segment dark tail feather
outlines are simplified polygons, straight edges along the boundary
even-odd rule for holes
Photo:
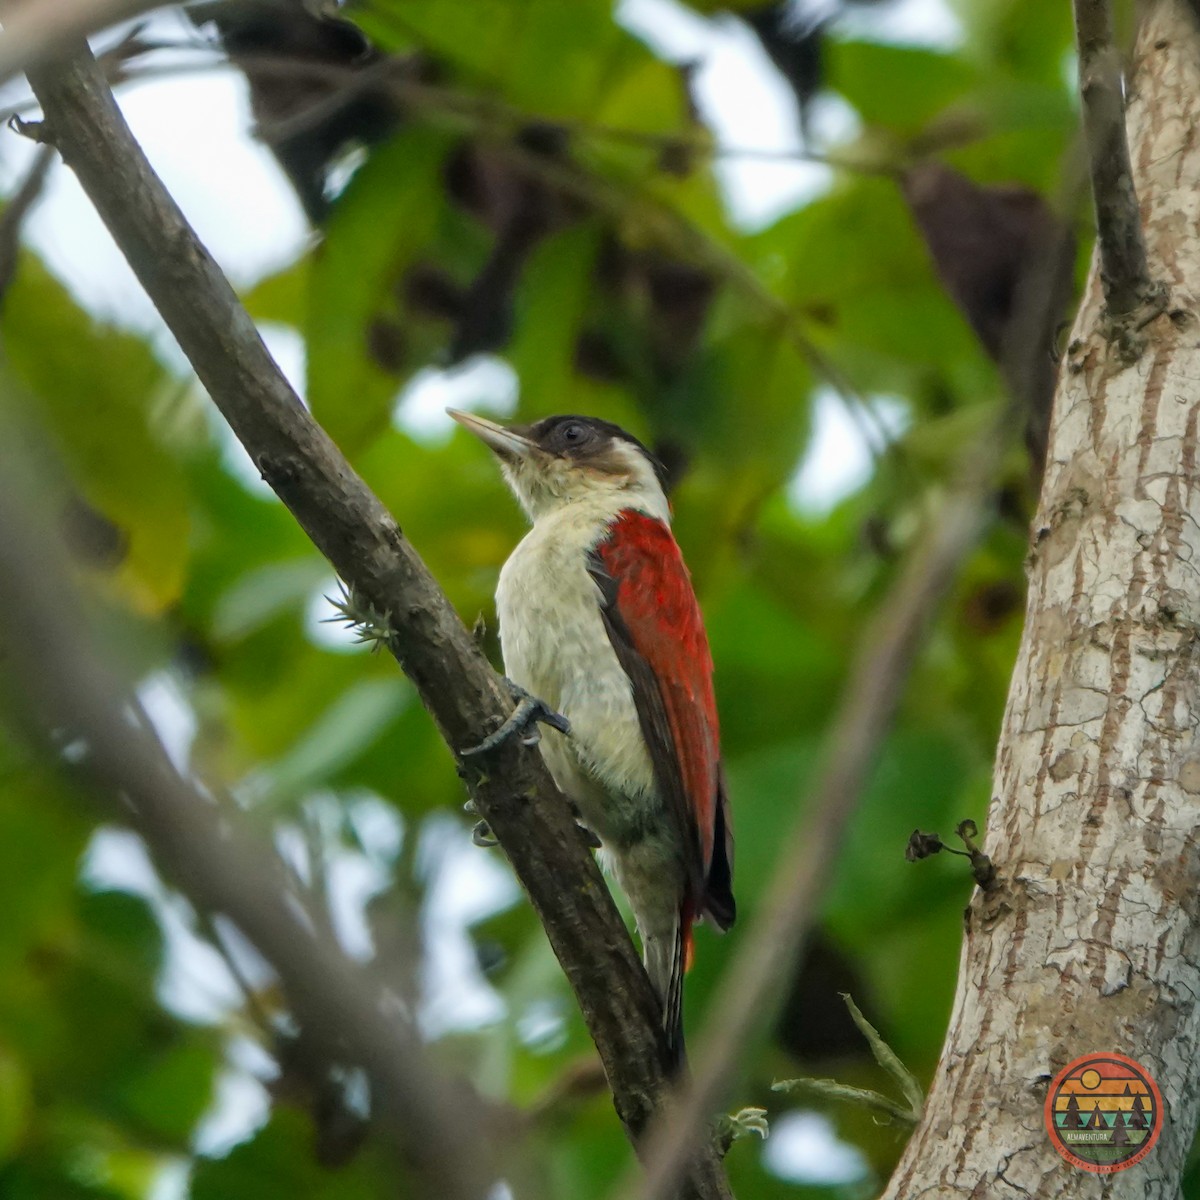
[[[672,942],[670,972],[663,1001],[663,1023],[672,1070],[677,1071],[683,1068],[685,1060],[683,1017],[683,983],[688,964],[688,944],[690,940],[691,922],[684,913],[676,923]]]
[[[662,1024],[672,1067],[678,1069],[684,1062],[683,1009],[683,980],[689,964],[692,920],[686,908],[679,915],[672,930],[663,936],[646,938],[644,942],[644,961],[651,982],[662,1009]]]
[[[726,785],[722,769],[718,777],[718,789],[715,813],[713,852],[705,887],[701,911],[722,931],[727,930],[736,920],[736,905],[732,890],[734,843]]]

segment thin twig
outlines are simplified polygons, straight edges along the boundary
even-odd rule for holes
[[[743,161],[777,163],[782,165],[809,164],[860,175],[897,179],[902,167],[889,162],[878,162],[798,147],[778,150],[717,142],[704,130],[657,133],[589,122],[585,119],[564,120],[511,109],[518,126],[534,124],[560,125],[583,138],[624,142],[666,152],[682,152],[707,161]],[[144,67],[136,70],[123,70],[119,79],[112,80],[115,86],[166,81],[193,74],[207,74],[219,71],[236,71],[249,56],[239,56],[236,63],[223,56],[208,61]],[[268,145],[280,141],[342,108],[346,102],[341,91],[336,98],[328,97],[285,119],[257,126],[254,134]],[[265,74],[276,66],[287,78],[348,76],[351,70],[331,64],[263,56],[252,59],[254,71]],[[34,99],[26,99],[0,109],[0,124],[37,109]],[[478,132],[482,122],[443,114],[451,125],[467,132]],[[168,44],[146,43],[145,51],[176,48]],[[407,85],[393,84],[391,89],[399,96]],[[186,44],[179,48],[198,49]],[[211,53],[211,47],[199,48]]]
[[[664,153],[686,154],[704,160],[739,160],[824,166],[849,173],[898,179],[904,166],[896,161],[849,157],[805,147],[779,150],[717,142],[705,127],[670,132],[641,130],[578,118],[545,115],[522,109],[491,96],[481,97],[461,90],[395,77],[396,59],[385,59],[366,68],[276,54],[239,54],[232,59],[208,43],[196,40],[168,41],[142,39],[140,52],[190,51],[211,56],[205,60],[124,69],[114,85],[153,82],[224,70],[249,71],[257,75],[335,84],[335,90],[291,114],[257,126],[254,133],[267,144],[280,142],[321,124],[367,92],[378,92],[423,111],[427,117],[440,118],[462,131],[511,134],[532,125],[552,126],[585,140],[620,142]],[[33,101],[24,101],[0,110],[0,122],[32,110]]]
[[[396,60],[384,60],[365,69],[267,55],[239,56],[231,60],[240,68],[256,73],[277,73],[289,78],[299,75],[317,75],[325,81],[340,81],[336,90],[298,111],[258,127],[258,135],[269,143],[285,140],[328,119],[364,93],[382,90],[407,107],[458,122],[466,131],[511,136],[532,125],[543,125],[583,139],[626,143],[655,151],[692,155],[704,160],[717,158],[816,164],[850,172],[898,179],[902,169],[896,164],[843,158],[802,147],[789,150],[770,150],[717,143],[705,127],[666,132],[641,130],[607,124],[586,118],[537,114],[510,104],[493,95],[481,95],[395,75]]]
[[[277,1028],[264,1006],[260,996],[222,932],[212,913],[194,905],[197,920],[200,930],[223,962],[235,986],[242,996],[244,1010],[251,1024],[263,1039],[273,1039],[277,1033]]]
[[[1031,358],[1040,344],[1039,330],[1053,318],[1057,275],[1070,268],[1071,229],[1063,221],[1027,263],[1017,284],[1015,307],[1002,351],[1008,392],[994,419],[964,453],[957,480],[914,549],[867,630],[824,749],[823,765],[810,799],[782,850],[766,901],[712,1003],[698,1053],[695,1082],[652,1137],[645,1185],[630,1182],[618,1194],[646,1200],[665,1200],[708,1116],[720,1106],[725,1088],[756,1028],[767,1027],[794,970],[850,817],[869,775],[929,625],[984,525],[1006,454],[1023,424],[1038,385]],[[1069,212],[1078,185],[1069,163],[1060,200]],[[903,1085],[907,1099],[914,1104],[919,1089],[911,1078]]]
[[[1134,313],[1149,297],[1152,289],[1126,134],[1124,97],[1120,58],[1113,40],[1110,0],[1074,0],[1083,122],[1088,148],[1104,292],[1109,315],[1117,319]]]
[[[645,1180],[628,1183],[620,1194],[662,1200],[674,1194],[681,1168],[694,1152],[710,1114],[722,1105],[725,1089],[755,1031],[769,1026],[785,985],[791,977],[844,838],[845,828],[867,781],[926,630],[984,524],[997,470],[1013,432],[1011,405],[1004,406],[1003,415],[967,455],[959,485],[942,506],[873,619],[856,660],[823,755],[823,765],[804,812],[779,851],[775,873],[755,922],[745,933],[710,1008],[696,1058],[696,1075],[662,1127],[652,1132]]]
[[[337,933],[329,886],[329,863],[324,831],[317,806],[319,801],[310,800],[298,813],[298,823],[304,840],[308,871],[308,878],[303,884],[310,916],[327,936],[337,941]]]
[[[30,72],[30,79],[63,154],[211,396],[267,480],[347,584],[393,626],[388,647],[405,669],[452,749],[475,745],[508,716],[509,695],[429,572],[394,520],[304,408],[274,362],[226,280],[150,167],[125,123],[91,54],[82,46],[66,64]],[[655,997],[605,884],[538,753],[513,742],[497,749],[485,763],[458,755],[458,765],[474,803],[505,849],[531,899],[571,984],[605,1066],[619,1116],[636,1142],[668,1093],[667,1058]],[[730,1195],[716,1154],[708,1147],[693,1162],[685,1195],[708,1200]]]
[[[467,133],[483,130],[508,136],[530,126],[550,126],[587,140],[621,142],[660,152],[693,155],[703,160],[726,159],[820,165],[850,173],[899,179],[904,166],[897,161],[846,157],[805,147],[777,150],[716,142],[705,126],[673,131],[651,131],[607,124],[586,118],[541,114],[517,107],[493,95],[484,96],[451,87],[427,83],[398,73],[404,58],[385,58],[364,66],[267,53],[226,55],[211,43],[196,39],[169,41],[141,39],[140,51],[191,51],[215,56],[204,61],[175,63],[124,71],[117,83],[154,81],[230,68],[258,76],[333,85],[333,90],[290,114],[259,125],[255,134],[268,144],[286,140],[323,123],[366,94],[384,94],[406,107],[422,109],[426,116],[442,117]],[[0,118],[28,110],[28,104],[0,111]]]
[[[24,178],[0,211],[0,309],[3,304],[16,273],[19,254],[21,233],[25,219],[40,198],[57,154],[53,146],[40,146]]]

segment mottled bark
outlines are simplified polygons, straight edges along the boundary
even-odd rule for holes
[[[936,1196],[1175,1197],[1200,1102],[1200,849],[1195,835],[1200,819],[1200,501],[1196,471],[1200,380],[1200,32],[1186,0],[1145,4],[1129,92],[1128,129],[1151,275],[1170,289],[1168,310],[1144,326],[1142,354],[1132,362],[1110,342],[1098,264],[1094,263],[1058,385],[1046,474],[1030,559],[1027,621],[1001,736],[986,846],[1000,875],[999,888],[970,900],[956,1005],[925,1113],[884,1196],[889,1200]],[[1041,1115],[1049,1081],[1070,1059],[1097,1050],[1132,1055],[1158,1079],[1167,1111],[1161,1141],[1142,1162],[1113,1176],[1092,1175],[1067,1165],[1050,1146]]]

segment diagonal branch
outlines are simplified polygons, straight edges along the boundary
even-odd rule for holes
[[[16,273],[22,228],[26,219],[39,200],[57,156],[52,147],[42,146],[38,151],[25,177],[0,211],[0,311]]]
[[[1055,277],[1069,260],[1070,231],[1064,222],[1053,224],[1021,272],[1002,352],[1010,391],[992,423],[965,450],[954,487],[932,518],[866,630],[824,748],[821,769],[801,816],[786,837],[762,908],[746,933],[713,1001],[696,1057],[695,1080],[650,1138],[645,1180],[625,1183],[614,1195],[633,1200],[665,1200],[670,1194],[709,1114],[718,1107],[756,1030],[769,1026],[814,921],[849,821],[889,729],[929,626],[986,523],[1005,458],[1038,386],[1033,359],[1042,343],[1039,331],[1053,322],[1056,305]],[[921,1109],[915,1091],[904,1087],[913,1112]]]
[[[55,141],[216,404],[266,479],[346,583],[392,625],[388,646],[414,684],[451,749],[472,745],[507,716],[508,695],[399,526],[307,412],[276,366],[230,286],[154,173],[132,136],[90,52],[81,47],[68,62],[31,70],[29,76]],[[579,1003],[606,1070],[619,1116],[636,1143],[667,1092],[666,1061],[655,998],[604,881],[537,753],[510,742],[482,762],[458,756],[458,766],[476,806],[500,841],[537,911]],[[729,1196],[716,1155],[706,1146],[695,1157],[686,1194],[700,1198]]]
[[[926,631],[985,523],[997,470],[1017,425],[1011,401],[966,458],[959,484],[929,526],[868,628],[845,688],[837,717],[824,749],[822,766],[805,811],[785,838],[760,912],[744,935],[710,1008],[696,1059],[695,1079],[650,1137],[645,1180],[627,1184],[615,1194],[633,1200],[664,1200],[673,1195],[677,1179],[699,1143],[707,1116],[719,1107],[756,1030],[769,1027],[812,925],[852,815],[890,726]]]
[[[1135,191],[1126,132],[1123,84],[1119,55],[1114,44],[1110,0],[1074,0],[1083,124],[1087,143],[1097,227],[1102,281],[1108,312],[1115,319],[1133,314],[1150,298],[1154,289],[1149,273],[1137,196]]]
[[[422,1194],[452,1200],[477,1200],[497,1178],[497,1165],[473,1133],[480,1113],[479,1100],[438,1075],[410,1020],[395,1012],[395,1002],[362,966],[348,959],[333,937],[318,926],[273,849],[248,831],[247,824],[180,775],[136,704],[130,680],[119,678],[97,654],[53,536],[28,508],[32,488],[17,486],[25,472],[12,446],[0,455],[0,632],[6,681],[14,684],[21,718],[33,738],[48,743],[58,760],[64,740],[87,749],[73,756],[74,770],[92,799],[107,800],[107,814],[138,829],[157,862],[203,914],[221,913],[232,919],[277,971],[306,1043],[326,1062],[359,1065],[369,1078],[373,1119],[423,1182]]]

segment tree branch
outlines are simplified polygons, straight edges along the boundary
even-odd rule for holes
[[[26,175],[0,211],[0,310],[16,272],[19,254],[21,233],[25,220],[40,198],[56,156],[52,147],[42,146],[38,150]]]
[[[23,467],[11,445],[0,458],[0,624],[5,672],[15,684],[21,718],[60,763],[63,741],[84,745],[74,775],[86,781],[91,798],[106,797],[109,815],[138,829],[157,862],[203,914],[222,913],[232,919],[278,973],[305,1040],[325,1063],[361,1066],[370,1081],[372,1114],[381,1131],[424,1180],[424,1195],[478,1200],[497,1179],[497,1168],[473,1129],[479,1123],[468,1096],[452,1088],[433,1068],[411,1022],[396,1012],[396,1002],[318,926],[274,849],[251,834],[238,812],[215,802],[179,774],[136,703],[131,682],[114,674],[95,652],[53,533],[28,508],[29,487],[17,490]]]
[[[125,123],[91,53],[82,47],[68,62],[28,72],[57,144],[214,401],[266,479],[347,584],[392,625],[389,648],[409,676],[451,749],[470,746],[507,717],[508,695],[428,570],[392,518],[301,404],[278,369],[226,280],[150,167]],[[575,993],[606,1070],[618,1112],[635,1144],[667,1094],[666,1060],[656,1000],[604,882],[538,753],[510,741],[486,762],[458,757],[458,766],[473,800],[504,848],[536,909]],[[700,1199],[729,1196],[716,1154],[706,1146],[694,1162],[687,1193]]]
[[[1057,385],[1046,470],[1027,568],[1030,597],[998,746],[985,844],[996,877],[971,895],[951,1019],[924,1113],[881,1200],[968,1200],[981,1196],[1176,1200],[1200,1110],[1200,1010],[1190,999],[1200,991],[1200,862],[1194,850],[1200,799],[1188,769],[1197,759],[1195,732],[1200,725],[1200,594],[1195,586],[1195,532],[1200,526],[1200,492],[1194,487],[1198,422],[1194,381],[1200,372],[1195,312],[1180,306],[1145,331],[1154,370],[1112,370],[1106,354],[1111,331],[1097,262],[1093,262]],[[1142,4],[1127,120],[1148,253],[1181,298],[1200,295],[1200,236],[1190,210],[1200,186],[1200,28],[1187,0],[1155,0]],[[1144,1166],[1100,1179],[1060,1160],[1043,1128],[1048,1084],[1062,1067],[1081,1054],[1112,1048],[1132,1055],[1152,1072],[1163,1097],[1161,1137]]]
[[[1153,287],[1149,272],[1137,196],[1135,191],[1126,133],[1125,109],[1120,61],[1113,39],[1110,0],[1073,0],[1077,39],[1083,124],[1087,143],[1097,226],[1102,282],[1109,314],[1116,319],[1134,314],[1151,296]]]
[[[718,1107],[756,1028],[769,1027],[812,924],[846,828],[886,736],[929,625],[983,527],[1005,459],[1038,386],[1032,360],[1042,342],[1039,330],[1054,319],[1055,276],[1069,267],[1070,230],[1065,222],[1058,224],[1023,270],[1003,354],[1008,393],[994,420],[965,451],[958,478],[879,607],[865,635],[824,748],[821,772],[783,849],[764,905],[725,973],[698,1047],[695,1081],[661,1126],[652,1131],[645,1181],[628,1183],[617,1194],[644,1200],[662,1200],[669,1195],[709,1113]],[[1069,198],[1076,189],[1069,178],[1065,190]]]
[[[697,1056],[695,1077],[662,1124],[651,1133],[645,1181],[628,1184],[619,1194],[645,1200],[667,1200],[698,1141],[708,1115],[719,1106],[756,1029],[769,1028],[785,987],[794,972],[851,817],[890,725],[926,630],[983,525],[998,466],[1018,424],[1012,402],[967,457],[960,484],[947,499],[878,610],[851,671],[831,733],[825,743],[822,768],[801,816],[779,851],[775,873],[753,926],[747,931],[711,1005]]]

